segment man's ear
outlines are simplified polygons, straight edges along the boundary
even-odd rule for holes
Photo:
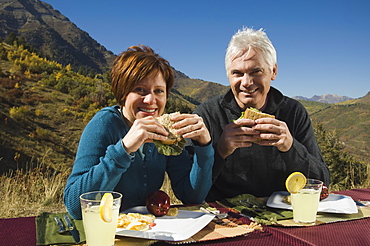
[[[271,80],[275,80],[277,75],[278,70],[278,66],[276,63],[273,68]]]

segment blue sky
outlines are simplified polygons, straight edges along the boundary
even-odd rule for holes
[[[153,1],[143,0],[43,0],[55,8],[107,49],[117,54],[132,45],[143,44],[150,46],[170,62],[173,67],[190,77],[228,85],[224,64],[225,50],[232,35],[243,26],[264,29],[276,48],[278,57],[278,77],[271,84],[288,96],[300,96],[311,97],[315,95],[334,94],[356,98],[364,96],[370,91],[370,56],[370,0],[253,0],[188,0],[184,1],[164,0]]]

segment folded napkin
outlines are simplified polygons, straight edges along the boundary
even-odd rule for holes
[[[62,234],[58,234],[59,228],[55,220],[55,217],[58,216],[62,221],[66,229],[67,228],[66,223],[64,220],[64,215],[68,213],[47,213],[45,212],[36,217],[37,244],[38,245],[46,245],[65,244],[67,245],[76,244],[71,234],[68,232]],[[85,242],[85,237],[82,220],[71,220],[75,227],[78,231],[80,235],[80,243]]]
[[[245,215],[253,218],[253,220],[259,223],[268,224],[270,220],[270,222],[274,222],[280,220],[284,220],[293,218],[293,211],[287,210],[272,208],[266,206],[266,202],[250,194],[242,194],[232,198],[228,198],[223,200],[218,203],[236,210]]]

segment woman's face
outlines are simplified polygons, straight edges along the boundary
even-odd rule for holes
[[[277,69],[276,64],[272,70],[262,57],[262,54],[259,50],[251,49],[240,56],[235,58],[231,63],[228,69],[227,73],[234,96],[240,108],[244,110],[249,107],[253,107],[259,109],[264,106],[270,87],[271,80],[276,79]]]
[[[161,73],[157,73],[159,74],[150,78],[148,77],[138,82],[128,94],[125,101],[125,105],[123,107],[123,114],[126,119],[132,124],[137,119],[143,118],[149,116],[157,117],[163,114],[166,103],[167,96],[166,91],[166,83]]]

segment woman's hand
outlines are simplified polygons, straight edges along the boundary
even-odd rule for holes
[[[141,119],[136,119],[128,132],[122,140],[123,145],[128,153],[136,152],[142,144],[149,142],[153,142],[153,140],[165,140],[168,133],[160,123],[153,117],[149,116]]]
[[[211,137],[208,130],[205,125],[202,118],[196,114],[181,114],[173,117],[172,120],[177,121],[173,126],[177,130],[177,134],[182,135],[184,139],[185,138],[189,138],[197,142],[201,145],[206,145],[211,142]]]

